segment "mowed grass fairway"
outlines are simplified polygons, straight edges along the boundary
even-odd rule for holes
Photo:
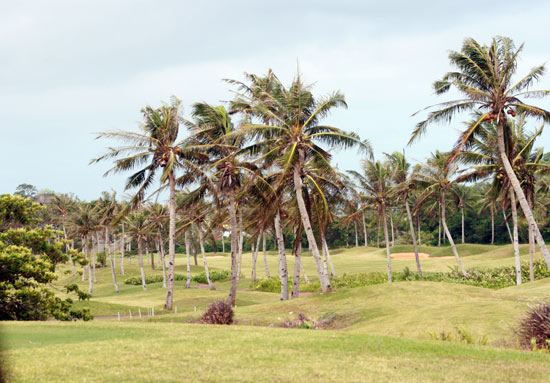
[[[245,254],[235,313],[236,326],[215,326],[186,323],[198,319],[209,303],[227,297],[229,282],[216,283],[217,291],[199,288],[194,282],[191,289],[183,289],[184,281],[176,281],[175,303],[178,314],[162,310],[166,292],[161,283],[150,284],[147,289],[122,283],[124,279],[139,274],[136,260],[126,267],[126,276],[117,275],[121,292],[114,293],[109,268],[98,269],[98,279],[91,301],[77,304],[91,308],[97,319],[88,323],[36,322],[2,323],[3,358],[13,382],[365,382],[403,381],[416,382],[546,382],[550,374],[550,355],[496,347],[512,338],[512,328],[528,306],[550,299],[550,279],[497,290],[447,283],[415,281],[342,289],[330,294],[316,293],[285,302],[279,301],[279,294],[250,291],[251,254]],[[331,251],[338,274],[386,270],[385,249],[359,247]],[[465,267],[493,267],[513,264],[512,246],[459,245]],[[295,318],[298,312],[315,318],[331,312],[337,316],[331,330],[278,329],[285,319]],[[424,271],[444,271],[455,264],[449,248],[424,248],[420,249],[432,256],[421,260]],[[485,336],[487,346],[434,340],[429,334],[454,333],[456,325],[466,329],[477,344]],[[229,269],[229,255],[208,256],[210,269]],[[395,259],[392,263],[394,271],[400,271],[405,267],[415,270],[414,259]],[[311,257],[305,255],[304,264],[309,277],[313,280],[315,268]],[[272,276],[277,276],[277,257],[271,252],[268,259]],[[176,273],[185,275],[185,258],[178,256]],[[265,276],[261,252],[258,261],[258,277]],[[75,279],[64,274],[59,280],[60,286]],[[392,252],[409,252],[411,247],[395,246]],[[193,275],[204,270],[199,256],[199,266],[192,266]],[[155,318],[145,317],[149,308],[155,308]],[[161,274],[146,265],[146,274]],[[293,257],[288,256],[290,274],[293,267]],[[525,262],[526,247],[521,247]],[[138,319],[138,308],[144,317]],[[87,283],[78,282],[85,289]]]

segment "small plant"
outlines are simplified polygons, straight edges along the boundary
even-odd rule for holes
[[[203,314],[201,318],[201,323],[210,324],[214,324],[229,325],[233,323],[233,319],[234,313],[230,304],[222,300],[221,301],[217,301],[211,304]]]
[[[521,320],[516,331],[521,346],[526,349],[542,350],[546,350],[550,351],[550,302],[539,305],[529,310]]]
[[[283,323],[282,327],[287,328],[313,329],[317,329],[318,327],[318,322],[314,319],[312,319],[306,316],[302,313],[299,313],[297,319],[293,321],[293,320],[288,319]]]

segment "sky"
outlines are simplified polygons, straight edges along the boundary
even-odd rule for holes
[[[13,193],[19,184],[26,183],[63,193],[73,192],[83,200],[96,199],[102,191],[116,190],[121,196],[126,175],[102,176],[111,163],[89,165],[90,159],[98,157],[117,142],[95,139],[98,132],[117,129],[137,131],[141,118],[140,109],[146,105],[157,106],[174,95],[182,99],[186,114],[194,102],[203,101],[217,105],[232,98],[231,86],[221,80],[225,78],[243,80],[243,72],[263,74],[270,68],[288,85],[299,70],[306,83],[314,84],[313,93],[320,97],[338,89],[345,94],[349,109],[334,110],[325,123],[358,134],[372,144],[376,157],[404,148],[411,162],[423,161],[433,150],[450,150],[467,115],[460,116],[450,125],[433,125],[422,139],[410,146],[406,144],[415,125],[424,115],[410,116],[426,106],[451,99],[454,95],[435,96],[430,85],[451,69],[448,60],[449,50],[459,50],[466,36],[488,44],[493,36],[504,35],[525,46],[518,65],[518,76],[550,59],[547,23],[550,3],[543,1],[413,1],[271,1],[67,0],[22,0],[16,2],[0,1],[0,194]],[[334,152],[334,159],[341,170],[358,169],[361,158],[354,150]],[[550,135],[548,127],[536,145],[550,149]],[[536,85],[536,89],[550,89],[549,73]],[[550,110],[549,98],[535,103]]]

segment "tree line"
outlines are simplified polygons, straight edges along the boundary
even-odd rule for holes
[[[207,279],[211,289],[205,246],[225,251],[225,232],[230,237],[227,246],[231,256],[231,286],[228,302],[234,305],[241,272],[243,250],[251,248],[254,280],[261,246],[267,277],[272,275],[265,258],[269,240],[278,253],[278,276],[281,281],[281,300],[289,299],[288,253],[295,257],[292,296],[297,298],[302,270],[301,259],[304,245],[310,250],[323,293],[332,291],[331,279],[338,276],[331,259],[329,242],[336,243],[335,232],[345,233],[347,245],[385,245],[389,283],[392,279],[391,248],[397,240],[413,244],[418,275],[423,275],[417,246],[429,242],[448,242],[463,276],[467,274],[454,241],[465,242],[468,235],[466,227],[472,211],[490,219],[490,244],[507,238],[514,246],[518,284],[522,283],[519,259],[519,242],[521,232],[530,244],[530,265],[537,245],[550,269],[550,258],[542,233],[548,230],[547,215],[550,185],[548,155],[535,145],[545,123],[550,121],[550,112],[522,100],[547,96],[550,91],[529,89],[545,73],[542,64],[513,82],[520,51],[509,38],[495,37],[488,46],[466,38],[460,51],[452,51],[448,58],[455,69],[433,84],[437,95],[454,88],[463,97],[426,108],[428,116],[413,129],[410,144],[423,136],[430,124],[450,122],[463,112],[472,112],[455,146],[447,152],[435,150],[425,162],[413,166],[399,150],[375,160],[369,140],[362,140],[357,134],[323,123],[332,109],[348,107],[343,94],[337,91],[318,98],[298,74],[287,87],[270,69],[265,75],[245,74],[243,80],[226,80],[236,96],[224,106],[199,102],[192,105],[189,120],[183,117],[182,101],[173,97],[170,103],[142,108],[143,120],[138,131],[110,131],[97,137],[121,142],[90,162],[112,161],[113,165],[104,175],[127,173],[126,190],[133,192],[125,203],[117,202],[114,193],[104,193],[99,200],[89,203],[76,201],[71,196],[55,195],[49,203],[57,212],[57,224],[78,242],[88,261],[83,278],[87,278],[92,295],[96,260],[92,259],[100,248],[109,257],[114,287],[118,291],[113,253],[121,253],[120,274],[124,274],[124,254],[136,243],[143,286],[146,290],[143,257],[149,255],[154,266],[154,249],[162,269],[167,292],[165,309],[173,308],[176,242],[183,240],[187,261],[187,284],[189,288],[191,257],[200,250]],[[362,157],[359,171],[341,171],[333,162],[333,152],[342,149],[357,149]],[[164,191],[170,196],[167,205],[152,202]],[[540,120],[543,125],[532,133],[527,126],[529,120]]]

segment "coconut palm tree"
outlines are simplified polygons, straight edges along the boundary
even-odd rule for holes
[[[90,237],[97,228],[97,211],[93,204],[82,202],[77,205],[77,207],[70,217],[70,222],[73,229],[76,234],[80,235],[82,244],[82,249],[88,261],[87,267],[89,284],[89,294],[93,295],[93,269],[95,265],[95,259],[92,259],[90,252],[89,243]],[[85,270],[83,273],[83,282],[85,279]]]
[[[434,197],[439,198],[441,213],[440,217],[444,232],[449,242],[458,265],[463,275],[467,277],[467,272],[463,266],[451,234],[447,226],[446,219],[446,199],[448,194],[453,192],[452,187],[460,180],[457,176],[458,166],[455,162],[448,166],[449,154],[436,151],[425,163],[421,165],[417,174],[417,182],[423,191],[417,200],[417,204],[421,205],[428,199]]]
[[[397,200],[403,202],[405,206],[409,223],[411,238],[413,245],[418,275],[422,278],[422,274],[416,237],[415,235],[414,224],[409,203],[409,198],[416,188],[415,175],[410,173],[410,163],[408,163],[403,152],[395,152],[387,156],[392,168],[392,179],[395,185],[395,193]]]
[[[278,184],[284,184],[291,176],[293,181],[292,190],[296,197],[300,215],[320,280],[322,291],[327,292],[332,290],[329,275],[324,271],[318,246],[313,232],[311,218],[307,211],[303,193],[303,178],[309,179],[303,170],[308,159],[315,158],[318,164],[323,164],[327,172],[334,171],[329,163],[331,156],[327,150],[323,149],[320,145],[326,145],[330,148],[347,148],[355,146],[369,151],[368,144],[361,142],[357,134],[344,132],[337,128],[320,124],[321,120],[329,114],[331,110],[337,107],[346,107],[344,96],[339,92],[335,92],[327,97],[319,99],[314,98],[310,86],[306,86],[298,74],[289,88],[284,87],[275,77],[271,86],[258,97],[254,92],[242,92],[240,98],[246,100],[245,104],[250,105],[254,115],[264,123],[244,123],[239,133],[258,140],[246,150],[255,153],[262,153],[262,161],[269,165],[276,166],[281,169]]]
[[[138,259],[140,270],[143,290],[147,290],[144,270],[143,255],[143,244],[147,237],[150,233],[151,228],[151,224],[145,212],[143,211],[136,211],[129,214],[125,219],[126,226],[128,227],[128,233],[133,236],[136,240],[138,245]]]
[[[416,125],[410,140],[410,144],[425,133],[428,124],[451,121],[456,113],[472,110],[483,111],[476,123],[468,127],[461,135],[449,159],[449,164],[469,142],[471,136],[476,135],[483,121],[495,121],[497,130],[497,146],[505,172],[530,226],[534,228],[536,240],[549,269],[550,269],[550,255],[523,190],[506,151],[505,132],[508,128],[506,113],[514,117],[517,113],[546,122],[550,122],[550,112],[540,107],[525,103],[521,99],[530,98],[540,98],[550,95],[550,90],[528,90],[544,73],[545,69],[544,65],[539,65],[517,81],[512,81],[523,44],[517,50],[511,38],[498,36],[493,38],[490,45],[482,45],[470,37],[465,40],[460,51],[450,51],[449,60],[458,70],[447,74],[433,85],[436,94],[441,95],[453,88],[464,96],[460,99],[454,100],[435,105],[437,109],[429,113],[428,117]]]
[[[65,240],[68,240],[67,229],[67,222],[70,217],[70,214],[77,208],[77,204],[78,200],[76,196],[69,194],[56,194],[50,204],[50,205],[54,210],[55,214],[59,216],[59,218],[63,232]],[[76,274],[76,270],[73,258],[70,254],[69,259],[73,276],[77,275]],[[69,245],[67,242],[66,247],[67,254],[69,249]]]
[[[361,196],[368,205],[376,211],[378,217],[381,217],[383,225],[387,259],[388,282],[392,283],[391,256],[387,220],[388,201],[392,199],[394,195],[391,178],[392,174],[388,163],[383,163],[379,161],[371,160],[364,160],[361,162],[362,174],[355,171],[347,171],[356,181],[361,192]]]
[[[164,104],[158,108],[147,106],[142,109],[144,120],[140,127],[142,132],[115,131],[100,133],[98,138],[110,138],[125,142],[125,146],[110,148],[107,153],[91,161],[93,163],[113,159],[115,164],[105,175],[140,169],[129,177],[126,183],[125,189],[138,189],[127,208],[135,208],[144,200],[145,194],[154,182],[160,170],[160,184],[169,188],[169,264],[168,287],[165,308],[171,310],[173,305],[175,260],[176,204],[175,202],[176,184],[181,185],[195,181],[202,173],[201,169],[197,164],[200,160],[201,156],[196,147],[188,145],[186,140],[178,138],[180,125],[183,121],[181,101],[173,96],[171,104]],[[179,170],[183,173],[180,177],[176,176]],[[124,211],[120,215],[128,212]]]

